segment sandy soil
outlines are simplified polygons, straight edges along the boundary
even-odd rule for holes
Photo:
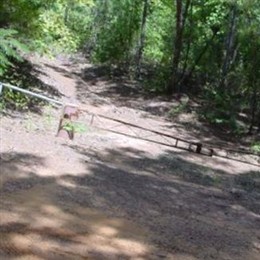
[[[73,141],[55,137],[61,110],[49,107],[45,107],[41,115],[29,113],[22,114],[13,112],[1,118],[0,163],[1,176],[0,233],[0,259],[135,259],[218,260],[256,260],[260,259],[260,172],[259,167],[223,159],[207,157],[168,147],[99,130],[89,125],[89,116],[85,113],[80,114],[80,121],[87,125],[87,131],[76,135]],[[58,90],[62,95],[63,101],[82,104],[91,111],[118,118],[160,131],[164,131],[192,140],[208,141],[219,144],[222,140],[214,136],[198,122],[194,114],[185,114],[178,122],[173,123],[158,116],[158,112],[163,113],[159,106],[169,106],[170,102],[159,100],[148,100],[133,89],[134,82],[112,81],[97,73],[92,66],[79,57],[75,61],[62,58],[51,60],[34,56],[33,61],[40,69],[39,79]],[[193,132],[182,126],[192,122],[195,127]],[[127,127],[120,126],[122,131],[130,131]],[[105,127],[117,127],[106,123]]]

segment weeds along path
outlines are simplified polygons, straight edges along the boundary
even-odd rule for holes
[[[41,115],[31,114],[15,114],[1,118],[1,127],[0,168],[1,172],[0,215],[0,259],[175,259],[186,260],[217,259],[258,260],[260,252],[260,205],[259,168],[226,160],[204,157],[150,143],[88,128],[85,133],[77,134],[74,141],[69,141],[55,137],[60,111],[46,107]],[[175,131],[184,136],[188,135],[186,128],[172,129],[170,124],[144,108],[148,101],[138,93],[134,93],[133,83],[108,80],[102,73],[80,59],[74,60],[61,59],[53,60],[34,58],[34,62],[39,64],[42,72],[40,76],[42,80],[56,87],[63,95],[64,101],[83,103],[92,111],[120,118],[159,130]],[[129,94],[119,93],[120,86]],[[82,113],[81,120],[85,119]]]

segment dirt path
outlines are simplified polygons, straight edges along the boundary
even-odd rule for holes
[[[46,107],[42,115],[28,114],[1,118],[1,156],[0,255],[0,259],[173,259],[188,260],[215,259],[258,260],[260,253],[260,205],[259,168],[228,160],[204,157],[138,140],[96,130],[89,128],[84,134],[78,134],[73,142],[54,137],[56,130],[60,111]],[[120,86],[121,82],[114,83],[97,74],[92,67],[79,59],[72,61],[65,59],[51,60],[39,58],[37,62],[41,65],[44,73],[39,77],[45,82],[57,88],[63,95],[63,101],[83,103],[92,111],[121,118],[153,129],[171,131],[185,137],[190,135],[184,128],[177,128],[142,107],[149,105],[145,99],[131,94],[131,84]],[[118,92],[119,86],[129,93],[125,95]],[[80,120],[86,119],[83,113]]]

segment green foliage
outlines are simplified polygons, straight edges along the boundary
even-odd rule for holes
[[[96,7],[96,13],[94,23],[97,29],[95,33],[95,44],[94,48],[95,54],[94,56],[97,61],[104,62],[119,62],[124,59],[129,60],[134,52],[133,49],[134,44],[138,35],[138,31],[140,27],[140,19],[141,15],[140,11],[142,2],[137,0],[130,1],[126,0],[115,2],[117,1],[108,2],[99,2]]]
[[[251,150],[255,153],[260,155],[260,142],[256,142],[251,145]]]
[[[30,102],[29,97],[19,92],[15,91],[5,88],[2,94],[2,103],[4,107],[7,102],[9,107],[11,107],[10,106],[16,109],[23,110],[27,110],[28,108],[28,103]]]
[[[38,28],[38,19],[41,13],[45,11],[55,0],[10,0],[6,1],[0,1],[0,27],[11,27],[17,30],[21,35],[25,36],[26,40],[32,36]]]
[[[237,101],[235,97],[231,97],[228,95],[222,92],[217,91],[214,86],[207,86],[204,91],[204,95],[203,98],[206,102],[204,105],[202,115],[201,115],[203,119],[205,119],[212,124],[230,128],[233,132],[239,133],[241,129],[237,123],[236,119]]]
[[[37,42],[41,44],[43,49],[48,48],[50,52],[52,50],[58,52],[66,51],[69,52],[73,52],[77,49],[79,41],[79,37],[70,30],[64,23],[64,18],[62,13],[53,10],[49,10],[40,16],[41,25],[42,29],[38,39],[41,41]]]
[[[164,4],[160,1],[153,3],[152,8],[152,12],[148,18],[147,27],[147,37],[146,44],[144,52],[145,55],[145,59],[151,62],[161,63],[163,65],[169,65],[172,49],[172,41],[173,35],[169,32],[173,31],[174,12],[170,6]]]
[[[79,133],[81,134],[86,132],[87,130],[86,124],[85,126],[84,124],[77,122],[73,122],[70,121],[66,122],[62,128],[65,130],[70,132],[71,131],[75,133]]]
[[[33,40],[31,43],[35,50],[42,52],[40,53],[56,54],[64,52],[70,53],[74,52],[84,45],[87,40],[90,36],[90,29],[89,29],[91,20],[90,15],[91,11],[91,7],[94,3],[90,0],[79,0],[75,1],[65,0],[57,0],[47,9],[44,12],[40,13],[37,24],[37,30],[35,30],[32,36]]]
[[[18,40],[16,39],[17,35],[17,31],[12,29],[0,29],[0,75],[4,75],[3,74],[10,65],[12,65],[12,60],[22,60],[22,58],[21,54],[28,51],[28,48]]]
[[[6,108],[5,103],[1,100],[1,96],[0,98],[0,114],[4,114],[6,110]]]
[[[31,63],[27,61],[23,60],[24,61],[14,61],[12,65],[7,70],[0,78],[0,81],[26,89],[39,88],[43,88],[45,85],[37,78],[38,77],[31,72],[35,72]],[[44,102],[36,98],[31,97],[20,92],[12,90],[6,87],[4,87],[2,92],[1,99],[2,104],[7,108],[16,109],[25,111],[26,110],[36,108],[36,106],[44,104]]]

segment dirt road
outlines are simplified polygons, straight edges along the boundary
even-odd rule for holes
[[[0,231],[0,259],[124,259],[229,260],[260,260],[260,205],[259,168],[228,160],[206,157],[118,135],[89,128],[83,134],[77,134],[74,142],[55,137],[60,111],[47,106],[41,115],[13,113],[1,118],[0,162],[1,180]],[[198,138],[199,131],[192,134],[180,125],[174,125],[144,108],[148,101],[139,94],[135,94],[130,83],[121,86],[119,82],[112,82],[96,72],[89,64],[61,59],[51,61],[43,58],[33,59],[40,67],[41,73],[38,78],[56,88],[63,96],[63,100],[78,103],[84,103],[90,110],[113,116],[158,130],[170,131],[183,137]],[[192,115],[185,115],[182,120],[186,120]],[[84,121],[84,113],[79,117]]]

